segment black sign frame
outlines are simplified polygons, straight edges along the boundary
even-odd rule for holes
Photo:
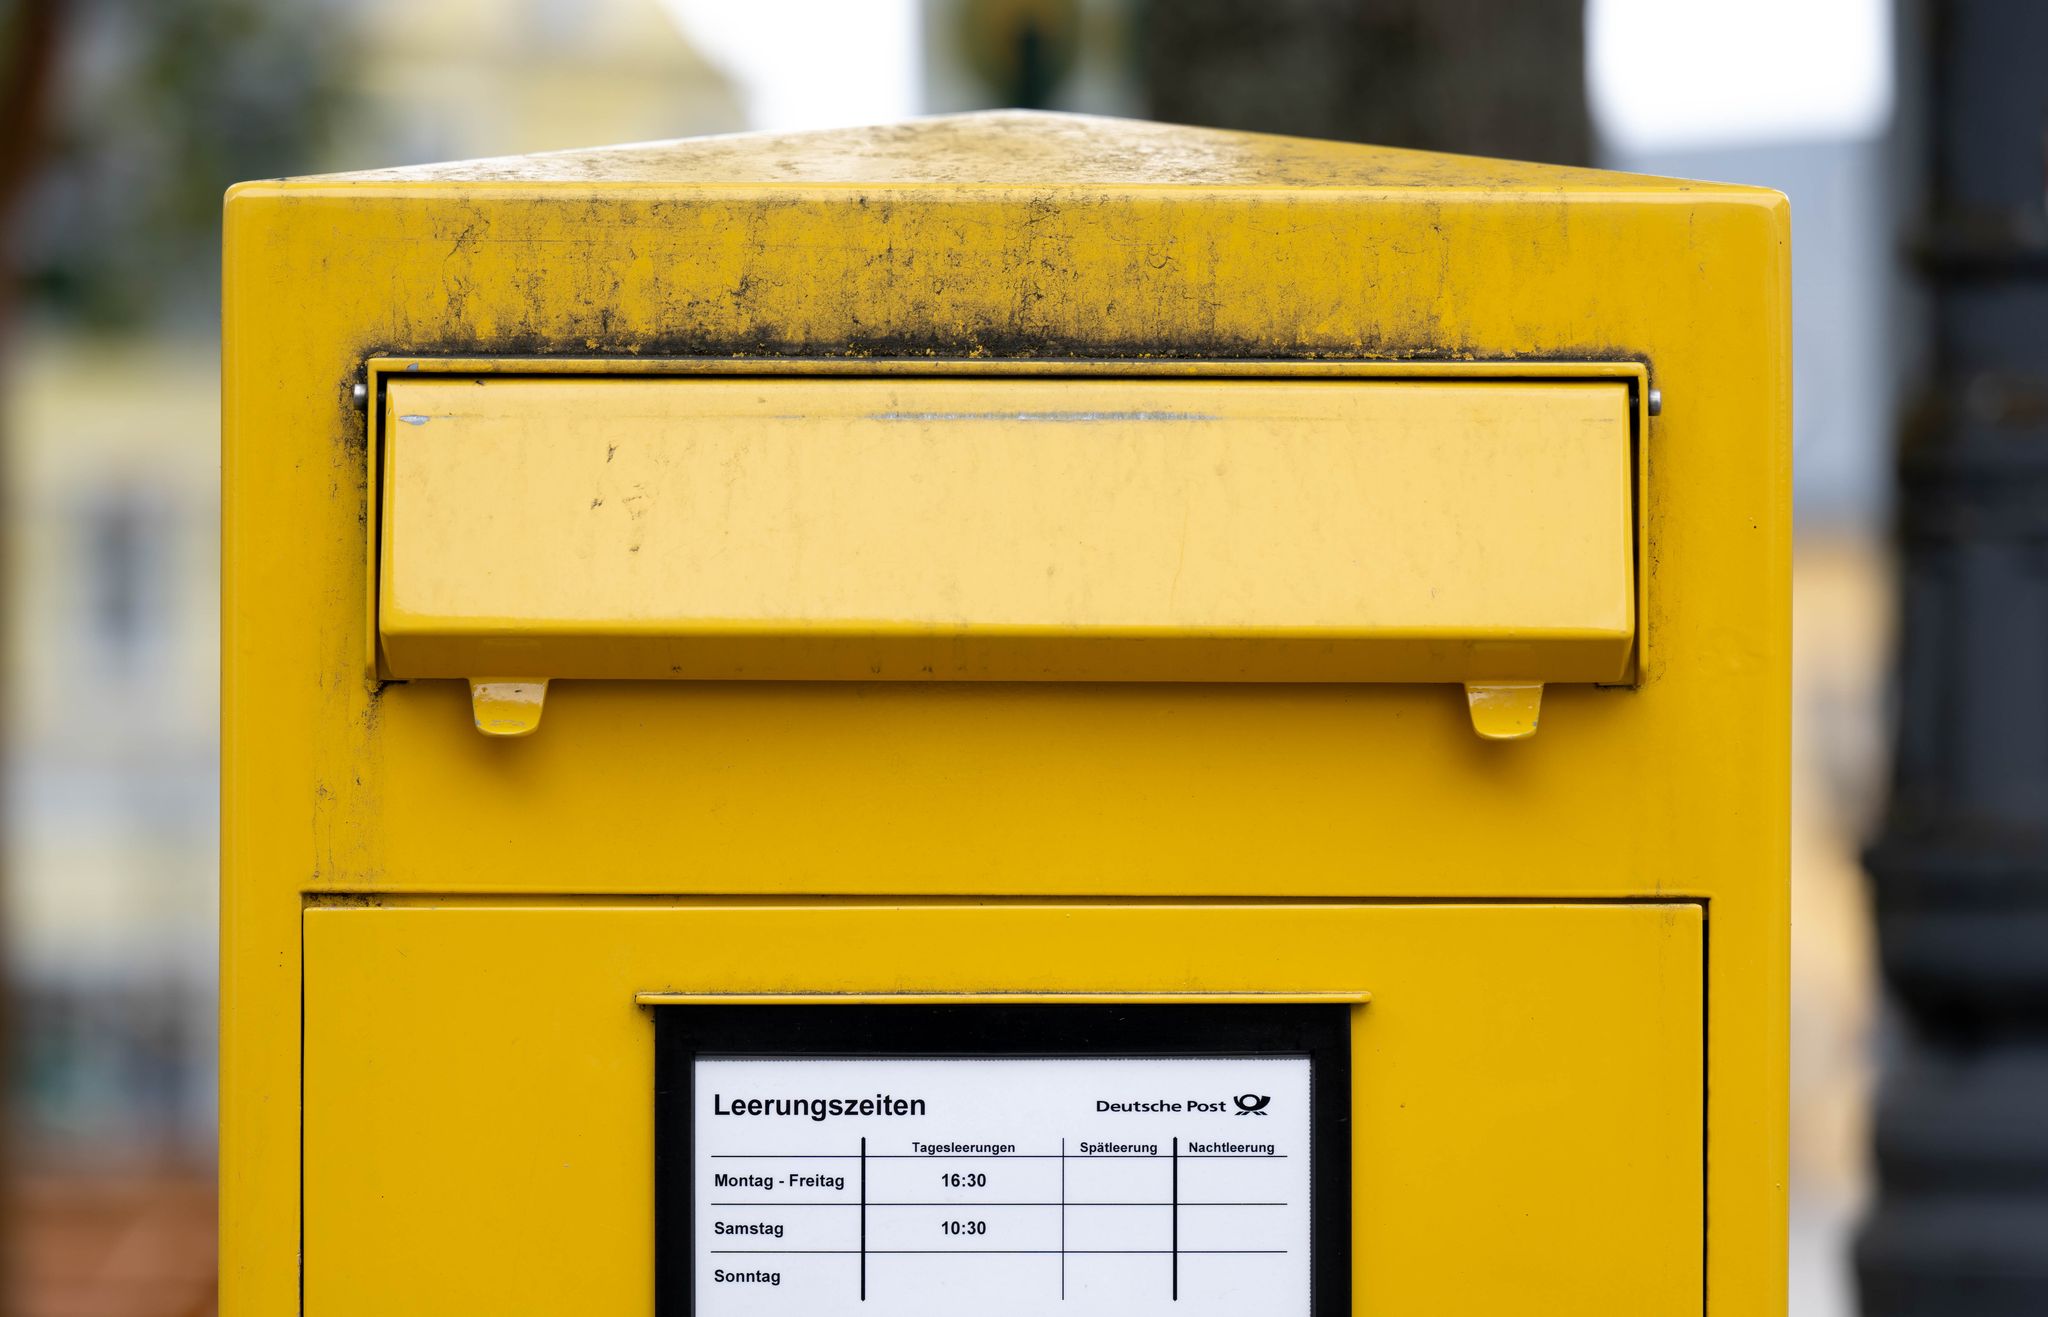
[[[694,1317],[694,1062],[700,1057],[1039,1058],[1306,1056],[1310,1061],[1310,1317],[1345,1317],[1351,1312],[1351,1007],[1341,1004],[1178,1003],[1174,1004],[942,1003],[755,1004],[739,1005],[682,1003],[655,1005],[655,1317]]]

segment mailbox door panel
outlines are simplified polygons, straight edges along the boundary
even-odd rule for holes
[[[1039,904],[436,903],[312,906],[305,912],[304,1307],[309,1314],[649,1314],[654,1303],[654,1011],[637,994],[1200,994],[1370,992],[1351,1015],[1352,1308],[1363,1314],[1696,1314],[1702,1312],[1704,915],[1698,904]]]

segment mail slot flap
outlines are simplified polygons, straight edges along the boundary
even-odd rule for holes
[[[1622,382],[1308,379],[649,377],[522,378],[397,377],[386,388],[379,632],[392,677],[561,678],[1459,681],[1614,681],[1627,674],[1634,627],[1629,399]]]

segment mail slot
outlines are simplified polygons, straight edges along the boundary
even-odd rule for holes
[[[1068,116],[1002,113],[791,136],[716,139],[241,185],[227,200],[224,391],[222,1310],[224,1314],[1231,1314],[1757,1313],[1783,1306],[1788,425],[1785,205],[1760,190]]]
[[[1627,676],[1634,634],[1631,424],[1625,383],[1256,379],[540,379],[486,375],[397,379],[387,384],[378,630],[388,675],[541,684],[553,678],[1444,681],[1540,687],[1545,681],[1620,682]]]

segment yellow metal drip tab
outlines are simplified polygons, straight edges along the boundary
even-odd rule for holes
[[[472,679],[469,683],[475,724],[478,731],[493,737],[523,737],[537,730],[542,716],[548,683],[546,679],[526,681],[480,680]]]
[[[1465,688],[1468,707],[1475,732],[1486,740],[1522,740],[1534,735],[1539,723],[1543,684],[1539,682],[1468,683]]]
[[[416,373],[387,377],[377,625],[383,674],[399,679],[470,678],[478,728],[492,735],[526,735],[537,726],[548,679],[1464,683],[1479,734],[1501,740],[1533,733],[1543,683],[1626,681],[1636,638],[1631,396],[1623,380],[1300,377],[590,376]]]

